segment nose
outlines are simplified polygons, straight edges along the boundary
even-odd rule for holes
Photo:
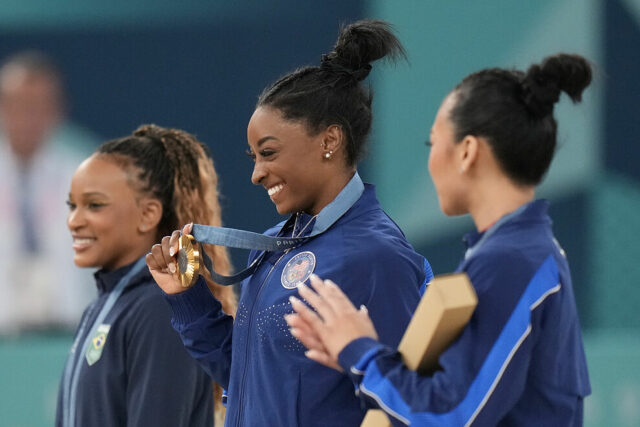
[[[82,210],[76,207],[70,210],[67,217],[67,224],[68,228],[72,231],[76,230],[81,227],[84,223],[84,217],[82,213]]]
[[[265,176],[267,175],[266,170],[262,162],[258,161],[256,161],[254,165],[254,167],[251,178],[251,182],[255,185],[260,185]]]

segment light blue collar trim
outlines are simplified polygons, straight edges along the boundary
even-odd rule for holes
[[[335,199],[322,209],[318,215],[311,233],[313,235],[323,232],[327,229],[340,217],[350,209],[361,196],[364,191],[364,184],[356,171],[353,177],[335,198]]]
[[[490,236],[491,236],[503,225],[508,222],[513,218],[519,215],[524,212],[531,202],[523,205],[514,211],[501,217],[496,223],[492,225],[472,247],[468,248],[466,252],[464,257],[465,261],[469,260],[484,244]]]

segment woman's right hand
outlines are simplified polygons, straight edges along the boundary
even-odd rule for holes
[[[160,288],[167,294],[176,294],[184,291],[188,289],[183,287],[180,282],[176,255],[178,252],[179,246],[178,241],[181,235],[180,230],[175,230],[171,235],[163,237],[160,244],[152,245],[151,252],[146,255],[146,263],[153,278]],[[182,234],[190,234],[192,229],[191,223],[184,226],[182,230]]]

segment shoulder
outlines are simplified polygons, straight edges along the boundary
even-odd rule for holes
[[[122,297],[126,298],[125,307],[123,307],[126,316],[135,328],[147,328],[153,325],[167,326],[170,329],[171,310],[164,298],[162,292],[149,276],[144,278],[140,283],[130,289]]]
[[[350,248],[353,258],[364,262],[370,262],[371,258],[384,262],[388,260],[395,261],[401,261],[409,257],[417,256],[422,258],[412,247],[400,229],[380,207],[353,218],[349,221],[340,225],[341,236],[347,248]]]
[[[331,239],[332,250],[334,257],[340,256],[343,260],[342,264],[353,276],[368,277],[372,279],[378,278],[385,280],[393,278],[397,281],[410,282],[423,282],[425,275],[425,258],[417,253],[409,243],[401,230],[382,208],[376,197],[374,187],[366,184],[364,193],[358,201],[330,230],[326,239]]]
[[[534,235],[529,229],[524,233],[512,230],[505,230],[489,239],[479,251],[469,260],[465,261],[463,269],[469,276],[476,290],[480,295],[484,292],[497,292],[509,294],[521,294],[540,270],[545,268],[551,263],[557,278],[557,264],[554,255],[557,251],[552,239],[546,236]]]
[[[484,248],[467,261],[463,269],[469,276],[475,286],[477,291],[481,291],[483,287],[488,286],[490,281],[497,281],[515,275],[513,274],[527,276],[522,272],[531,270],[532,260],[524,253],[516,249],[493,246]]]
[[[374,210],[341,223],[323,239],[326,253],[329,258],[333,260],[336,269],[350,277],[358,278],[358,282],[366,278],[371,285],[380,282],[392,282],[398,287],[408,286],[412,288],[421,286],[427,273],[425,258],[414,250],[399,229],[380,208]]]

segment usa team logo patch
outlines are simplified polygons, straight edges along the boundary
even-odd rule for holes
[[[316,259],[314,254],[308,250],[297,254],[287,262],[282,272],[281,281],[282,286],[287,289],[294,289],[300,284],[306,281],[313,272],[316,264]]]

